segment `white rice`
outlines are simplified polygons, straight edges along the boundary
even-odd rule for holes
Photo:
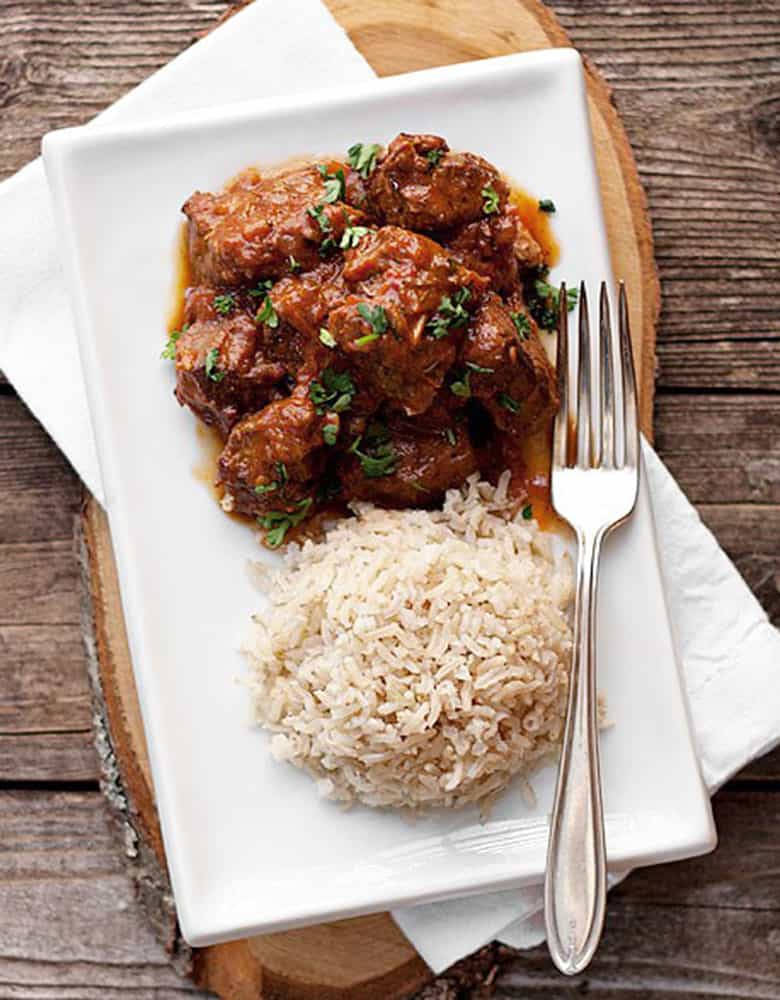
[[[282,569],[264,572],[272,606],[256,619],[246,647],[252,669],[251,687],[257,723],[272,732],[272,754],[305,770],[317,780],[321,794],[340,802],[408,808],[486,804],[517,774],[525,776],[559,747],[564,723],[572,635],[566,613],[573,589],[568,561],[554,559],[550,538],[518,512],[512,517],[506,472],[496,488],[472,476],[462,489],[448,492],[442,511],[390,510],[355,504],[356,517],[339,520],[321,541],[288,546]]]

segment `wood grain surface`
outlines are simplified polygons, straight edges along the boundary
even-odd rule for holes
[[[553,0],[552,5],[576,43],[608,79],[631,140],[649,198],[663,293],[655,419],[658,450],[771,614],[780,624],[780,374],[780,324],[776,234],[779,228],[780,3],[714,0],[650,3]],[[91,708],[79,636],[78,562],[74,533],[82,492],[66,462],[6,384],[0,384],[0,948],[0,1000],[143,997],[167,1000],[192,991],[175,975],[148,927],[122,868],[97,785],[98,761],[89,744]],[[553,975],[543,949],[516,958],[490,952],[483,960],[484,977],[493,980],[498,998],[560,997],[582,993],[613,998],[776,997],[780,995],[780,859],[777,855],[780,752],[752,765],[714,800],[721,844],[711,857],[637,873],[610,896],[607,929],[599,958],[587,975],[566,983]],[[53,126],[82,123],[188,44],[224,10],[224,2],[133,0],[1,0],[0,16],[0,176],[8,175],[37,153],[40,136]],[[454,973],[441,995],[457,996],[458,980]]]

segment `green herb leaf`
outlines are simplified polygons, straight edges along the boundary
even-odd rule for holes
[[[365,179],[369,176],[376,166],[376,159],[381,147],[379,144],[370,144],[356,143],[349,148],[348,153],[348,163],[355,170]]]
[[[340,413],[347,409],[357,391],[357,387],[348,373],[344,372],[338,372],[329,367],[322,372],[319,380],[315,380],[310,384],[309,395],[317,413],[321,415],[326,412]]]
[[[495,369],[483,366],[470,362],[466,362],[466,367],[472,371],[479,373],[490,374],[494,373]]]
[[[329,173],[325,164],[318,164],[317,168],[325,183],[325,190],[324,203],[332,203],[343,199],[345,192],[345,181],[344,172],[342,168],[337,169],[335,173]]]
[[[359,226],[348,226],[344,231],[339,243],[340,249],[354,248],[358,246],[360,239],[370,231],[367,227]]]
[[[526,299],[530,313],[541,329],[548,330],[554,330],[558,328],[559,290],[550,285],[545,279],[549,269],[544,268],[536,272],[538,276],[530,283],[525,285]],[[577,288],[567,289],[567,308],[569,312],[575,308],[578,297]]]
[[[325,233],[329,232],[332,228],[330,220],[324,210],[324,203],[321,202],[316,205],[307,207],[307,214],[317,221],[321,231]]]
[[[336,348],[337,342],[327,328],[323,327],[319,331],[319,339],[322,344],[331,349]]]
[[[249,295],[254,298],[265,298],[271,290],[273,286],[273,281],[270,279],[259,281],[255,287],[249,290]]]
[[[218,369],[217,364],[219,356],[218,348],[214,347],[208,351],[205,361],[205,372],[208,378],[216,383],[220,382],[226,377],[226,373]]]
[[[450,385],[450,389],[452,393],[461,398],[470,398],[471,394],[470,377],[470,372],[467,370],[462,378],[452,382]]]
[[[486,215],[498,213],[500,207],[499,202],[499,194],[490,184],[481,189],[480,193],[483,198],[483,213]]]
[[[470,317],[464,306],[470,297],[470,289],[465,286],[456,291],[453,296],[446,296],[442,297],[437,311],[426,325],[426,332],[435,339],[441,339],[449,334],[450,330],[463,326],[469,321]]]
[[[185,323],[181,328],[170,331],[168,338],[160,356],[162,359],[171,360],[175,360],[176,344],[182,334],[186,332],[189,328],[189,324]]]
[[[215,296],[213,300],[213,305],[218,314],[225,316],[230,314],[233,310],[235,306],[235,296],[231,293],[226,293]]]
[[[551,214],[556,212],[556,207],[553,201],[549,199],[540,199],[538,202],[538,206],[540,211]]]
[[[305,519],[312,504],[312,498],[307,498],[297,503],[293,511],[273,510],[257,519],[261,527],[266,531],[265,540],[269,547],[276,548],[281,545],[288,531],[292,528],[297,526]]]
[[[322,429],[322,433],[324,444],[328,446],[335,446],[338,434],[338,425],[335,423],[326,423]]]
[[[455,446],[456,442],[456,437],[453,428],[447,428],[443,432],[442,431],[443,435],[451,446]]]
[[[531,326],[528,317],[523,313],[518,311],[509,313],[515,327],[518,339],[522,341],[528,339],[531,333]]]
[[[366,321],[370,326],[372,331],[371,333],[354,341],[355,346],[362,346],[377,339],[387,331],[389,323],[385,309],[381,306],[372,307],[366,303],[361,303],[357,305],[357,310],[362,319]]]
[[[370,424],[365,435],[358,436],[349,448],[349,452],[355,455],[359,460],[363,474],[368,478],[380,478],[391,474],[395,472],[397,456],[389,438],[389,434],[385,426],[377,422]],[[360,448],[362,442],[365,447]]]
[[[276,491],[279,487],[279,483],[275,480],[268,483],[262,483],[255,486],[253,492],[258,495],[263,495],[270,492]]]
[[[260,309],[257,313],[255,319],[257,323],[262,323],[273,329],[279,327],[279,319],[272,302],[270,296],[267,295]]]
[[[521,408],[521,404],[515,399],[504,392],[500,392],[497,397],[500,406],[505,409],[514,414],[517,414]]]
[[[532,506],[533,505],[529,504],[522,509],[522,518],[525,520],[530,520],[533,515],[533,511]]]
[[[328,235],[321,243],[319,247],[319,252],[322,257],[327,256],[330,252],[336,248],[337,244],[332,235]]]
[[[293,255],[290,255],[288,259],[290,270],[292,274],[296,273],[300,271],[302,266]]]
[[[444,150],[440,148],[435,148],[426,152],[425,156],[432,168],[435,168],[439,163],[444,154]]]

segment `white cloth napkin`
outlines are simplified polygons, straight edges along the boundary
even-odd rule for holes
[[[780,742],[780,637],[745,584],[651,448],[644,446],[644,457],[654,509],[664,512],[657,524],[661,561],[704,777],[712,791],[749,761]],[[0,186],[0,227],[5,237],[0,245],[0,366],[99,501],[103,495],[76,343],[55,246],[55,235],[43,171],[37,160]],[[334,86],[374,75],[319,0],[257,0],[99,116],[98,122],[124,122],[255,97],[322,89],[323,81]],[[516,947],[530,947],[544,939],[540,886],[397,910],[393,916],[432,969],[437,972],[496,937]],[[626,874],[612,873],[612,884]]]

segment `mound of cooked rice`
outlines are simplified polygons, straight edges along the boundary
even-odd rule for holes
[[[355,505],[356,518],[342,519],[328,530],[325,541],[289,546],[281,570],[264,571],[272,607],[256,620],[246,648],[252,667],[252,689],[257,722],[272,732],[272,754],[310,772],[323,795],[340,801],[409,808],[487,803],[518,773],[524,775],[559,746],[564,724],[571,639],[566,611],[571,595],[571,572],[567,561],[554,560],[549,539],[533,521],[524,520],[507,497],[508,472],[495,488],[473,476],[461,489],[448,492],[442,511],[380,509],[368,504]]]

